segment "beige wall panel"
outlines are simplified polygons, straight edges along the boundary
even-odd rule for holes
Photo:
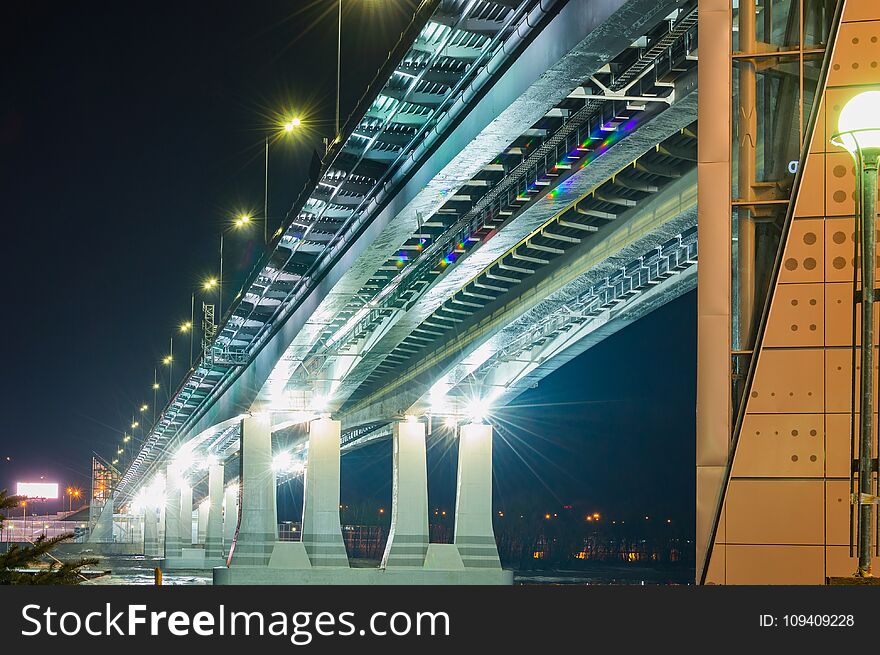
[[[849,498],[849,480],[826,480],[826,545],[849,545],[849,513],[850,509]]]
[[[824,414],[778,414],[764,415],[750,414],[745,417],[740,435],[733,467],[732,476],[749,477],[822,477],[824,473],[824,427]]]
[[[825,288],[825,345],[830,346],[849,346],[852,342],[852,318],[853,296],[852,282],[828,283]],[[861,314],[856,314],[856,331],[855,340],[856,344],[861,344]],[[880,304],[874,303],[874,315],[875,325],[880,323]]]
[[[817,122],[814,129],[809,149],[809,153],[820,153],[829,151],[835,148],[828,142],[828,133],[826,129],[826,115],[824,93],[820,98],[820,105],[817,116]]]
[[[826,549],[826,576],[833,576],[837,577],[852,576],[858,569],[858,557],[849,558],[849,546],[828,546]]]
[[[825,344],[824,329],[824,286],[820,284],[779,284],[776,289],[763,342],[764,347],[804,346],[819,347]]]
[[[727,570],[726,575],[726,584],[807,584],[818,585],[824,583],[824,548],[820,546],[781,546],[759,545],[728,545],[726,549]]]
[[[829,346],[849,346],[852,342],[852,302],[853,290],[851,281],[825,284],[825,344]],[[856,343],[861,342],[857,335]],[[859,319],[856,325],[860,325]]]
[[[825,444],[826,458],[825,466],[827,477],[848,477],[850,473],[851,462],[850,457],[850,414],[846,414],[829,414],[825,415],[826,431],[826,440]]]
[[[825,419],[826,425],[826,476],[830,478],[849,478],[851,467],[850,437],[851,421],[849,412],[838,414],[827,414]],[[857,439],[859,432],[859,414],[855,414],[855,433]],[[874,452],[877,453],[877,432],[874,436]],[[874,424],[877,425],[878,416],[875,412]]]
[[[713,585],[721,585],[726,584],[725,568],[726,560],[726,546],[723,544],[716,544],[711,555],[706,577],[706,584]]]
[[[825,204],[827,216],[853,216],[855,212],[855,182],[853,161],[849,154],[845,152],[839,151],[826,153],[826,168],[828,172],[826,176],[826,189]]]
[[[726,524],[727,544],[822,544],[824,536],[824,480],[752,479],[731,479],[726,499],[727,517]]]
[[[829,86],[839,86],[877,83],[880,79],[880,67],[877,63],[880,57],[880,22],[843,22],[839,28],[833,59],[827,82]]]
[[[880,4],[875,0],[847,0],[844,9],[842,17],[842,22],[853,21],[880,20]]]
[[[725,316],[699,316],[698,321],[698,367],[701,372],[698,390],[696,466],[722,466],[727,464],[729,448],[728,400],[724,390],[729,389],[729,318]],[[719,343],[728,345],[719,348]]]
[[[747,407],[747,413],[821,413],[824,408],[823,349],[804,349],[778,350],[768,349],[761,351]]]
[[[705,553],[717,507],[719,491],[724,480],[725,466],[704,466],[697,468],[696,477],[696,529],[696,553]],[[722,512],[718,527],[716,542],[723,543],[726,536],[724,516]]]
[[[824,164],[825,154],[809,154],[801,180],[801,184],[795,204],[794,216],[798,218],[811,217],[823,217],[825,208],[825,168]]]
[[[783,265],[780,271],[779,283],[812,282],[822,282],[824,278],[824,241],[825,237],[824,220],[820,219],[800,219],[792,222],[783,258]]]
[[[727,332],[729,332],[730,298],[730,268],[728,264],[730,255],[730,216],[729,197],[724,193],[719,193],[718,188],[711,183],[724,184],[729,175],[726,164],[700,164],[700,173],[699,180],[707,179],[710,183],[705,184],[700,180],[698,187],[699,222],[698,227],[700,243],[726,244],[716,257],[706,259],[700,264],[699,281],[711,281],[711,285],[697,285],[699,316],[723,316],[728,323]],[[725,343],[729,353],[729,335],[721,342],[713,342],[715,347]],[[717,251],[719,247],[712,245],[713,251]]]
[[[853,269],[853,219],[849,217],[829,219],[825,221],[825,276],[826,282],[835,282],[852,281]]]
[[[704,1],[700,0],[699,9],[698,37],[700,45],[700,65],[698,73],[698,83],[701,90],[698,112],[701,128],[698,143],[698,162],[718,162],[725,169],[721,178],[729,186],[730,134],[730,75],[729,56],[731,44],[729,6],[716,10],[706,10]],[[729,205],[723,211],[729,214]],[[706,133],[711,125],[712,134]]]
[[[834,413],[849,413],[852,408],[852,391],[851,352],[850,348],[830,348],[825,351],[825,376],[826,396],[825,401],[826,411]],[[875,347],[874,364],[875,371],[874,378],[874,392],[876,397],[877,389],[877,347]],[[856,363],[856,371],[860,371],[860,364],[857,358]],[[856,394],[860,393],[860,385],[856,384]]]

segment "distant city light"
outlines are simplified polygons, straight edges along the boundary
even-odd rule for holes
[[[46,499],[50,500],[59,498],[59,487],[58,483],[46,483],[42,482],[36,483],[22,482],[18,482],[16,486],[16,495],[31,499]]]

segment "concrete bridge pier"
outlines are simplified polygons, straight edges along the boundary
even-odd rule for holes
[[[181,554],[180,525],[180,514],[181,500],[180,487],[182,482],[180,474],[175,466],[171,465],[166,468],[165,485],[164,554],[166,559],[171,558],[179,558]]]
[[[466,569],[500,570],[501,566],[494,534],[492,519],[492,426],[478,423],[463,425],[460,431],[454,541]]]
[[[180,539],[182,548],[188,548],[192,546],[192,529],[193,525],[192,516],[193,511],[192,508],[192,489],[185,480],[181,482],[180,491]]]
[[[241,426],[241,438],[240,517],[230,561],[230,568],[243,567],[268,566],[277,537],[276,492],[275,474],[272,469],[272,444],[270,418],[267,414],[243,418]]]
[[[223,557],[223,529],[222,506],[224,494],[223,486],[225,469],[223,463],[213,463],[209,466],[208,483],[208,500],[205,521],[205,552],[206,564],[219,566],[224,564]]]
[[[144,556],[149,557],[156,557],[160,556],[158,514],[156,507],[147,507],[144,512]]]
[[[158,543],[159,555],[164,555],[165,533],[165,525],[166,507],[164,501],[158,509]]]
[[[302,540],[312,566],[321,567],[349,567],[348,559],[342,535],[339,512],[340,496],[340,447],[341,423],[326,417],[310,422],[309,447],[304,486],[304,501],[302,527]]]
[[[204,549],[196,547],[192,544],[193,522],[192,497],[192,489],[185,478],[179,471],[175,471],[175,492],[169,495],[166,502],[166,546],[165,557],[162,563],[162,569],[202,569],[206,566]],[[173,535],[177,533],[177,544],[173,551],[169,549],[169,544],[173,544]],[[169,466],[168,477],[171,478],[171,470]]]
[[[381,565],[382,568],[405,567],[424,567],[429,541],[425,424],[414,420],[407,421],[393,425],[393,473],[391,526]]]
[[[111,495],[101,507],[100,512],[87,540],[88,543],[113,543],[113,527],[114,499]]]
[[[196,523],[197,523],[196,531],[197,537],[195,543],[204,546],[206,543],[208,517],[210,505],[210,498],[206,496],[197,507]]]
[[[223,503],[222,546],[224,556],[228,556],[238,525],[239,513],[238,508],[239,488],[236,483],[225,488]]]

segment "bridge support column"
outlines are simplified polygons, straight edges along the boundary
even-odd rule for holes
[[[348,560],[342,536],[339,513],[340,493],[340,447],[341,423],[327,418],[320,418],[310,423],[308,460],[306,466],[302,530],[302,540],[312,566],[321,567],[348,567]]]
[[[382,568],[397,567],[423,567],[428,549],[428,509],[425,423],[408,421],[393,426],[393,477],[391,526],[386,547],[381,564]]]
[[[209,496],[206,496],[199,505],[197,509],[197,539],[195,543],[202,545],[206,544],[208,520],[210,505],[210,500]]]
[[[224,555],[228,556],[238,525],[238,484],[228,486],[225,490],[223,504],[223,551]]]
[[[492,439],[493,433],[491,425],[472,423],[461,427],[459,447],[454,543],[457,547],[465,568],[494,569],[501,568],[492,522]]]
[[[181,480],[180,485],[180,532],[181,548],[189,548],[193,545],[192,534],[193,523],[192,516],[192,489],[185,480]]]
[[[164,501],[158,509],[158,543],[159,555],[164,555],[165,531],[165,517],[166,509]]]
[[[88,538],[88,543],[113,543],[113,530],[114,498],[111,494],[107,499],[101,508],[98,518],[94,525]]]
[[[181,513],[181,485],[186,483],[182,481],[179,471],[173,466],[169,466],[166,471],[165,484],[164,554],[165,558],[181,558],[181,541],[180,537]]]
[[[223,464],[217,463],[209,466],[208,487],[208,504],[205,534],[205,554],[206,558],[222,559],[223,555],[222,539],[223,535],[222,503],[224,491],[223,487],[225,470]]]
[[[144,512],[144,556],[149,557],[155,557],[160,555],[158,532],[158,515],[156,507],[147,507]]]
[[[241,426],[241,474],[240,478],[241,500],[240,519],[230,563],[231,567],[244,566],[267,566],[277,538],[276,491],[275,475],[272,469],[272,450],[270,418],[267,414],[243,418]]]

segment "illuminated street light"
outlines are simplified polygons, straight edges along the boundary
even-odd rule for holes
[[[873,484],[873,414],[876,410],[873,391],[874,377],[874,313],[877,193],[880,158],[880,89],[860,93],[845,103],[838,120],[838,133],[831,137],[831,142],[849,152],[856,166],[856,192],[861,194],[856,203],[856,233],[860,237],[859,252],[854,259],[854,267],[861,265],[861,360],[859,408],[853,411],[859,413],[858,494],[852,502],[858,505],[858,521],[857,538],[858,566],[857,577],[871,577],[873,506],[876,500]],[[858,271],[854,271],[854,278],[858,280]]]
[[[487,418],[490,413],[490,404],[487,398],[473,398],[468,404],[466,408],[466,412],[471,421],[475,423],[482,423]]]
[[[235,218],[234,225],[235,228],[239,228],[243,227],[251,222],[252,218],[251,214],[242,214]]]
[[[293,462],[290,452],[282,451],[273,457],[271,466],[273,471],[277,473],[289,471],[292,466]]]
[[[173,361],[173,359],[171,355],[167,355],[169,356],[164,357],[162,361],[163,365],[170,365]]]
[[[132,421],[131,428],[134,429],[135,429],[139,427],[139,423],[138,421],[134,421],[133,423]]]
[[[283,127],[285,131],[289,133],[293,131],[297,128],[301,127],[302,123],[301,119],[299,117],[295,117],[285,123]]]
[[[123,438],[123,442],[126,443],[130,442],[131,436],[126,434]]]
[[[203,283],[203,289],[207,291],[207,290],[211,290],[219,284],[217,278],[210,278]]]
[[[147,411],[149,408],[147,404],[142,404],[140,408],[140,411],[143,412]]]
[[[188,333],[192,328],[193,325],[191,321],[187,321],[183,323],[182,323],[179,328],[180,332],[184,333]]]

